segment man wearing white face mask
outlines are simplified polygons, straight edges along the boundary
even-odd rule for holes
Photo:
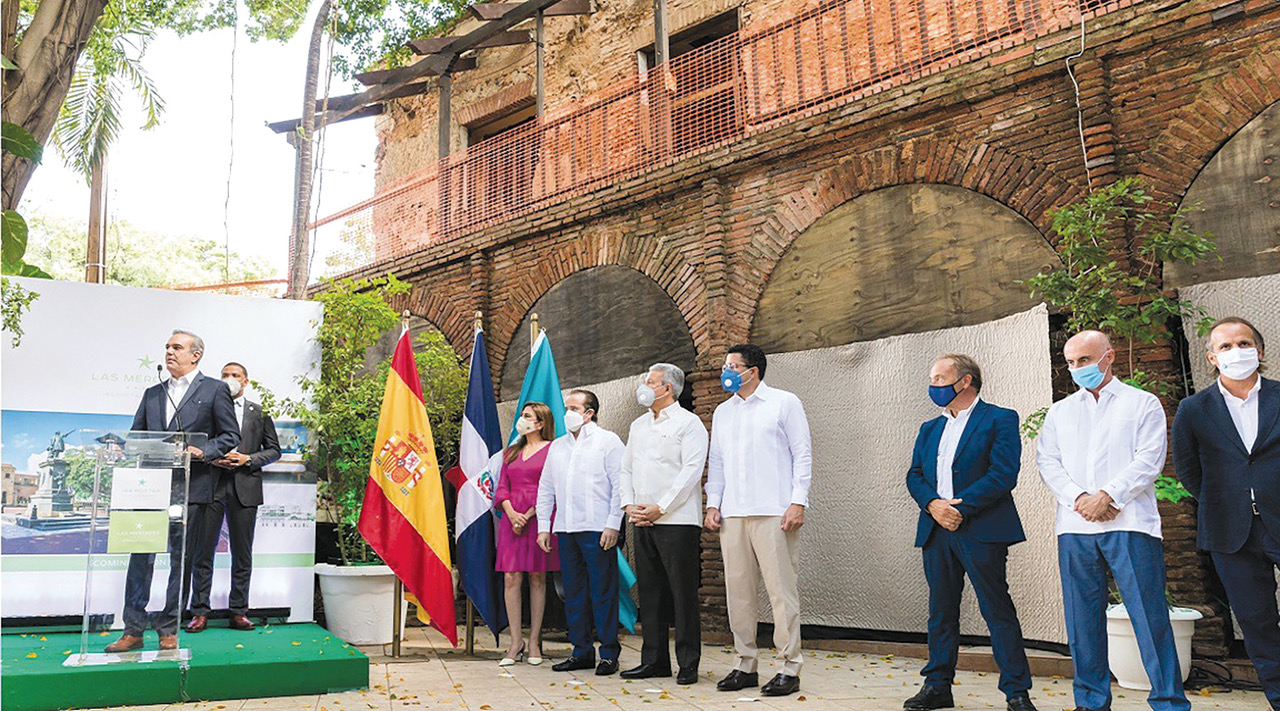
[[[699,487],[708,451],[708,431],[700,418],[676,402],[684,386],[684,372],[673,364],[661,363],[653,365],[636,391],[638,403],[649,409],[631,424],[621,472],[621,503],[634,526],[636,567],[643,638],[641,665],[622,673],[628,679],[672,676],[668,637],[668,629],[674,626],[678,684],[689,685],[697,682],[701,648],[698,590],[701,581],[700,554],[702,503]]]
[[[1210,552],[1236,618],[1244,634],[1244,642],[1272,708],[1280,710],[1280,615],[1276,598],[1275,567],[1280,564],[1280,427],[1276,427],[1280,406],[1280,383],[1261,377],[1264,343],[1262,334],[1243,318],[1231,317],[1218,320],[1210,330],[1206,357],[1219,373],[1215,383],[1182,401],[1174,420],[1172,445],[1177,476],[1198,501],[1198,545]]]
[[[1116,354],[1105,333],[1086,330],[1068,339],[1062,352],[1079,391],[1051,405],[1037,440],[1037,462],[1042,478],[1058,503],[1056,529],[1069,644],[1074,668],[1073,689],[1077,711],[1104,711],[1112,706],[1105,614],[1108,598],[1106,570],[1110,569],[1130,615],[1143,663],[1152,685],[1147,704],[1156,711],[1185,711],[1191,708],[1184,692],[1175,643],[1166,604],[1161,522],[1153,486],[1165,463],[1167,446],[1166,415],[1156,395],[1121,382],[1112,372]]]
[[[615,551],[622,518],[619,481],[623,444],[617,435],[596,425],[599,408],[598,396],[587,390],[572,390],[565,399],[565,425],[568,432],[551,443],[538,487],[536,504],[539,548],[550,554],[552,532],[558,536],[560,565],[564,583],[566,620],[573,649],[570,658],[553,665],[553,671],[571,671],[596,667],[596,675],[607,676],[617,672],[620,647],[618,636],[619,571]],[[593,629],[599,644],[599,665],[595,663],[596,651],[591,640]]]
[[[214,560],[223,520],[227,521],[232,564],[230,593],[228,603],[230,628],[244,631],[252,630],[255,626],[247,616],[249,591],[252,572],[252,551],[257,509],[263,503],[262,468],[280,458],[280,446],[272,418],[264,412],[260,404],[249,401],[244,396],[249,380],[245,366],[233,361],[223,366],[221,377],[231,391],[241,438],[237,448],[211,463],[218,478],[214,486],[214,496],[197,534],[198,542],[194,559],[191,607],[193,617],[185,629],[195,634],[206,629],[209,614]]]

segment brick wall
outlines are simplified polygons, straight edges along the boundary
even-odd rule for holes
[[[367,276],[393,271],[416,286],[400,306],[438,325],[462,353],[469,351],[471,313],[484,310],[494,373],[501,374],[506,348],[521,320],[537,298],[568,274],[597,265],[620,264],[642,271],[667,292],[685,317],[698,351],[698,370],[690,379],[698,412],[710,422],[718,367],[729,343],[746,340],[760,294],[791,241],[823,214],[859,194],[897,184],[927,182],[960,186],[986,195],[1017,212],[1047,235],[1047,211],[1077,198],[1088,190],[1072,86],[1064,71],[1065,58],[1079,49],[1079,30],[1067,30],[784,124],[743,140],[414,253],[398,256],[361,270]],[[1124,175],[1143,176],[1160,196],[1176,202],[1208,160],[1234,132],[1280,97],[1280,4],[1261,0],[1147,0],[1089,19],[1085,54],[1076,65],[1084,111],[1085,148],[1095,184]],[[633,71],[637,36],[651,20],[645,2],[611,3],[592,17],[548,21],[557,42],[582,61],[550,61],[551,106]],[[1164,507],[1170,587],[1181,602],[1204,607],[1212,621],[1199,627],[1197,653],[1218,656],[1225,651],[1226,628],[1214,599],[1213,577],[1195,548],[1191,504]],[[380,123],[380,183],[394,180],[434,159],[435,136],[427,100],[399,102]],[[721,563],[713,535],[704,537],[703,629],[725,629]],[[1168,343],[1138,349],[1143,367],[1176,374],[1180,367]],[[484,78],[486,88],[454,84],[458,102],[528,79],[513,70],[510,77]],[[672,0],[674,12],[707,17],[726,4]],[[743,15],[762,15],[788,3],[746,2]],[[502,65],[497,52],[480,67]]]

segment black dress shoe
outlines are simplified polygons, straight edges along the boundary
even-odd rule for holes
[[[602,659],[596,667],[595,674],[597,676],[609,676],[618,672],[619,667],[619,663],[617,659]]]
[[[738,691],[744,688],[757,686],[758,682],[758,673],[746,673],[739,670],[733,670],[723,679],[716,684],[719,691]]]
[[[650,664],[642,664],[638,666],[624,671],[619,675],[624,679],[642,679],[660,677],[669,677],[672,675],[669,667],[661,667]]]
[[[938,687],[926,685],[914,696],[904,702],[903,707],[906,711],[929,711],[935,709],[950,708],[955,707],[952,692],[949,687]]]
[[[697,683],[699,677],[697,667],[680,668],[676,678],[677,685],[691,685]]]
[[[1008,698],[1007,705],[1007,711],[1038,711],[1027,694]]]
[[[785,696],[799,691],[800,687],[799,677],[779,673],[761,688],[761,693],[765,696]]]
[[[552,670],[558,672],[563,672],[590,669],[596,666],[595,657],[579,656],[572,656],[552,666]]]

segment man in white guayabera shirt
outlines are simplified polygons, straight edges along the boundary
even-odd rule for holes
[[[598,397],[591,391],[576,389],[565,398],[565,425],[568,432],[551,443],[539,482],[537,500],[538,546],[550,554],[552,531],[558,536],[560,562],[564,583],[566,620],[573,649],[569,658],[554,665],[552,670],[564,672],[596,667],[596,675],[607,676],[617,672],[619,663],[618,616],[619,575],[615,550],[622,519],[618,480],[623,448],[619,436],[596,425],[599,408]],[[599,643],[600,662],[596,665],[592,631]]]
[[[1069,646],[1075,671],[1073,686],[1077,711],[1104,711],[1112,706],[1105,614],[1108,598],[1106,568],[1110,568],[1133,624],[1142,660],[1153,687],[1147,701],[1155,711],[1184,711],[1191,708],[1185,695],[1165,595],[1166,577],[1154,483],[1163,468],[1167,449],[1166,416],[1157,396],[1121,382],[1112,373],[1116,355],[1106,335],[1098,331],[1084,331],[1070,338],[1064,346],[1064,357],[1079,391],[1052,405],[1038,437],[1037,462],[1042,478],[1058,502],[1056,526]]]
[[[677,404],[684,385],[684,372],[674,365],[662,363],[653,365],[635,391],[638,403],[649,409],[631,424],[621,475],[621,502],[635,528],[634,539],[643,641],[640,666],[622,672],[622,678],[635,679],[671,676],[668,629],[674,625],[678,685],[697,683],[701,646],[698,590],[701,580],[701,531],[702,503],[700,485],[707,455],[708,432],[700,417]]]
[[[760,689],[765,696],[782,696],[798,692],[802,659],[797,569],[799,530],[803,524],[811,477],[811,437],[803,406],[794,394],[765,385],[766,356],[760,347],[748,344],[730,347],[722,372],[721,385],[733,395],[716,408],[713,418],[706,489],[707,499],[705,526],[712,531],[720,530],[729,620],[738,659],[734,669],[716,685],[720,691],[735,691],[758,684],[757,663],[758,580],[763,578],[774,616],[774,638],[779,664],[778,674]]]

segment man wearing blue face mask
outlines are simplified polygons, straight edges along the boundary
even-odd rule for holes
[[[724,567],[727,610],[737,656],[735,668],[716,685],[719,691],[736,691],[758,684],[757,661],[758,585],[763,578],[774,616],[774,641],[777,651],[778,673],[760,689],[765,696],[783,696],[799,692],[799,674],[802,664],[797,568],[799,531],[804,522],[811,477],[811,436],[802,404],[795,394],[765,385],[766,356],[760,347],[748,344],[730,347],[721,376],[722,387],[733,395],[716,407],[713,417],[707,472],[705,528],[721,532],[720,541]]]
[[[1085,330],[1067,340],[1063,354],[1079,390],[1050,407],[1038,439],[1037,463],[1044,482],[1058,502],[1056,528],[1069,643],[1074,667],[1073,689],[1077,711],[1104,711],[1112,705],[1105,614],[1108,598],[1106,569],[1110,569],[1131,618],[1144,666],[1152,686],[1147,703],[1157,711],[1184,711],[1191,708],[1182,687],[1182,678],[1165,596],[1165,569],[1161,541],[1161,522],[1153,487],[1166,459],[1167,440],[1164,411],[1156,395],[1123,383],[1112,374],[1115,353],[1105,333]]]
[[[1236,316],[1218,320],[1210,330],[1206,357],[1219,374],[1214,384],[1183,400],[1174,419],[1172,445],[1177,475],[1198,502],[1198,546],[1210,552],[1243,635],[1245,644],[1272,709],[1280,709],[1280,614],[1276,599],[1275,567],[1280,564],[1280,394],[1280,383],[1260,376],[1264,345],[1262,334],[1249,322]]]
[[[981,369],[971,357],[952,353],[938,358],[930,371],[929,396],[944,414],[921,425],[907,477],[908,491],[920,507],[915,546],[920,547],[929,591],[928,643],[930,659],[922,671],[925,686],[902,706],[908,711],[949,708],[954,705],[952,689],[959,648],[959,608],[966,574],[969,578],[990,632],[994,657],[1001,673],[1000,688],[1006,695],[1008,711],[1036,711],[1029,697],[1031,675],[1016,610],[1008,591],[1006,568],[1009,547],[1026,539],[1012,496],[1022,461],[1017,412],[987,403],[978,397],[983,383]]]

